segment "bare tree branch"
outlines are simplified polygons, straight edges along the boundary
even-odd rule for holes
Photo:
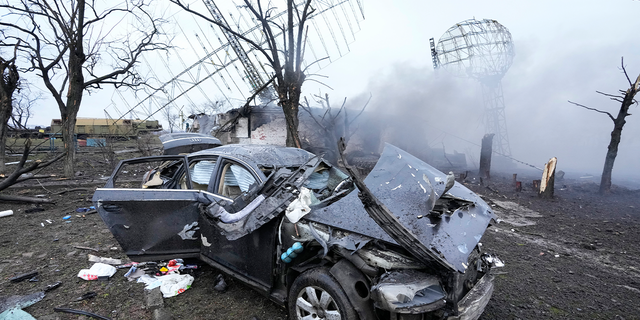
[[[571,101],[567,101],[570,103],[583,108],[601,113],[608,115],[611,120],[615,121],[615,119],[610,112],[603,111],[593,108],[588,107],[581,104],[576,103]]]
[[[624,57],[621,57],[621,68],[625,76],[628,81],[630,87],[634,85],[633,84],[630,79],[626,71],[624,64]]]
[[[66,154],[62,153],[57,155],[57,156],[45,163],[38,160],[29,166],[25,168],[24,166],[29,155],[30,151],[31,141],[27,140],[25,144],[24,150],[21,159],[17,165],[17,168],[4,180],[0,184],[0,191],[1,191],[16,183],[16,182],[22,174],[33,171],[33,170],[46,167],[62,158]]]
[[[365,110],[372,98],[372,94],[370,93],[369,99],[367,101],[364,105],[363,107],[357,115],[353,118],[349,124],[353,124],[353,123]]]

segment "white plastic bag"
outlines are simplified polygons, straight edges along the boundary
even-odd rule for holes
[[[181,293],[190,288],[191,284],[193,283],[194,279],[191,275],[186,274],[182,275],[178,274],[170,274],[168,275],[156,277],[156,279],[162,282],[160,288],[164,298],[172,297],[177,295]]]
[[[161,286],[162,282],[155,277],[156,276],[152,276],[145,274],[144,274],[136,281],[139,283],[144,283],[145,285],[145,289],[147,290],[151,290],[157,287]]]
[[[111,277],[116,273],[117,269],[113,266],[102,263],[96,263],[89,269],[81,269],[77,276],[85,280],[96,280],[100,277],[105,276]]]

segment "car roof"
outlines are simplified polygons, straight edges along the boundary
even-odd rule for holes
[[[190,157],[202,155],[220,155],[238,158],[245,161],[254,163],[257,165],[292,166],[299,166],[309,161],[315,155],[305,150],[296,148],[271,145],[232,144],[220,146],[215,148],[204,150],[190,154]]]

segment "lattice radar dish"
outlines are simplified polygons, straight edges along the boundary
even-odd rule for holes
[[[456,76],[465,77],[471,77],[483,81],[492,79],[499,81],[511,66],[515,53],[511,35],[508,29],[495,20],[485,19],[480,21],[473,19],[469,19],[456,24],[445,32],[439,40],[436,48],[438,60],[438,64]]]

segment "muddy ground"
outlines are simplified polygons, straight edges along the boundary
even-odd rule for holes
[[[536,176],[520,177],[524,186],[523,192],[515,192],[510,174],[502,176],[496,174],[482,186],[477,179],[468,178],[464,184],[481,195],[497,210],[504,221],[488,230],[482,240],[484,249],[498,254],[506,263],[505,267],[497,270],[496,287],[493,297],[481,319],[640,319],[640,192],[616,187],[610,196],[598,196],[596,183],[566,179],[556,182],[556,198],[549,200],[539,199],[532,188],[531,182]],[[38,319],[85,319],[87,317],[54,312],[53,307],[63,307],[88,311],[114,319],[151,319],[151,312],[145,309],[144,285],[125,280],[122,269],[108,281],[86,281],[77,277],[78,270],[92,266],[87,259],[88,253],[106,257],[127,259],[98,215],[77,213],[77,208],[90,206],[93,191],[104,184],[104,177],[110,175],[113,158],[105,157],[97,148],[82,147],[78,156],[76,179],[61,179],[61,162],[44,170],[39,174],[58,174],[53,178],[27,181],[2,193],[20,195],[45,195],[56,203],[39,205],[0,202],[0,210],[13,209],[14,215],[0,219],[0,296],[22,295],[43,290],[48,285],[61,280],[62,286],[47,293],[44,299],[25,310]],[[215,277],[218,273],[215,269],[204,266],[196,273],[193,287],[177,297],[164,299],[165,309],[180,319],[286,319],[286,311],[232,278],[226,278],[229,285],[225,293],[213,290]],[[135,142],[122,142],[114,145],[113,150],[128,150],[115,156],[119,159],[141,156]],[[37,281],[10,282],[8,278],[31,271],[38,271]],[[87,292],[96,292],[97,296],[89,300],[73,301]],[[78,247],[94,248],[96,252]],[[78,188],[84,189],[56,194]],[[44,210],[31,212],[36,207]],[[71,214],[69,221],[62,219]]]

